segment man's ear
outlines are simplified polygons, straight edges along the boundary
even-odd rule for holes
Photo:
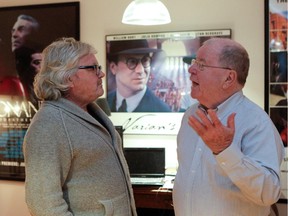
[[[69,87],[71,87],[69,88],[74,87],[74,80],[73,82],[74,78],[73,76],[69,76],[68,81]]]
[[[115,62],[111,62],[109,65],[109,68],[112,74],[115,75],[116,75],[116,70],[117,64]]]
[[[230,70],[227,76],[226,75],[226,80],[225,80],[223,85],[223,89],[226,89],[233,85],[236,81],[237,83],[237,72],[233,70]]]

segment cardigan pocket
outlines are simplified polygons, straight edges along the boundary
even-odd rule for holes
[[[103,200],[99,202],[102,203],[104,207],[105,211],[105,216],[113,216],[113,204],[111,200]]]
[[[100,203],[103,204],[103,205],[105,209],[105,216],[111,216],[115,215],[120,216],[130,216],[131,214],[131,209],[130,205],[129,198],[126,193],[121,194],[121,195],[109,200],[99,200]]]

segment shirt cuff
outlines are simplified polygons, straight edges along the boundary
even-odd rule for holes
[[[243,154],[237,146],[232,143],[230,146],[223,151],[217,155],[215,155],[215,157],[219,165],[225,169],[233,168],[236,164],[240,163],[243,157]]]

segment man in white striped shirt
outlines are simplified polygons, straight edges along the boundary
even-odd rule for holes
[[[182,120],[182,124],[177,137],[177,152],[179,165],[174,183],[173,196],[174,207],[176,216],[265,216],[269,215],[271,205],[277,201],[280,195],[280,167],[284,154],[284,147],[278,132],[269,117],[261,108],[244,96],[242,90],[245,84],[249,68],[249,57],[247,51],[238,43],[230,39],[213,38],[206,41],[197,53],[197,58],[192,60],[189,68],[190,78],[192,82],[191,93],[192,98],[197,99],[200,103],[193,104],[185,113]]]

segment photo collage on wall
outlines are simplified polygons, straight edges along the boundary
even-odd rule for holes
[[[269,0],[269,61],[269,73],[268,77],[269,81],[269,112],[270,116],[281,136],[284,146],[287,147],[287,137],[288,131],[287,124],[288,102],[288,97],[287,62],[287,55],[288,51],[287,46],[288,19],[288,14],[287,3],[281,1],[273,0]]]

